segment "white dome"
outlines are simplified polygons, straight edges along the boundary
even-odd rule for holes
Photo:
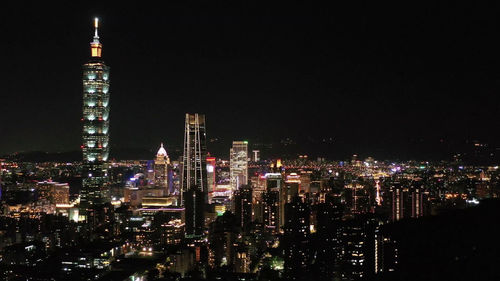
[[[157,156],[163,156],[167,157],[168,156],[166,151],[163,146],[163,143],[161,143],[161,146],[157,153]]]

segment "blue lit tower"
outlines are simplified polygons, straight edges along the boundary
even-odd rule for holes
[[[109,90],[109,68],[103,61],[101,57],[102,49],[102,45],[99,40],[98,31],[98,20],[96,17],[94,22],[95,32],[93,40],[90,44],[91,48],[91,58],[89,62],[83,65],[83,116],[82,120],[83,126],[82,138],[83,164],[83,182],[80,197],[80,219],[87,220],[89,215],[96,205],[109,202],[108,176],[107,171],[107,163],[109,152],[109,99],[110,95]]]

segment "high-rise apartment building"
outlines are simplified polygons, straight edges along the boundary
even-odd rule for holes
[[[416,218],[424,216],[428,214],[429,207],[428,206],[428,193],[421,187],[412,185],[408,187],[404,187],[399,183],[395,183],[387,192],[386,201],[390,206],[390,219],[395,222],[404,218]]]
[[[107,164],[109,153],[109,102],[110,94],[109,89],[110,85],[109,68],[102,59],[102,45],[99,40],[98,31],[98,19],[96,18],[94,23],[95,33],[93,40],[90,44],[91,48],[91,58],[89,62],[83,65],[83,106],[82,131],[83,171],[82,177],[83,179],[82,188],[80,196],[80,220],[87,220],[87,213],[93,209],[95,205],[101,204],[110,201],[108,182]]]
[[[380,223],[378,219],[371,215],[360,215],[355,218],[341,222],[342,234],[341,238],[342,248],[339,263],[340,267],[338,273],[340,273],[340,280],[373,280],[373,275],[377,273],[380,266],[382,253],[379,248],[379,229]]]

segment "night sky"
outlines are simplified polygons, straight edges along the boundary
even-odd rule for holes
[[[500,144],[499,116],[500,70],[499,10],[496,6],[420,5],[395,6],[378,2],[363,6],[270,5],[264,2],[245,5],[212,1],[202,1],[189,5],[160,7],[156,5],[103,7],[99,4],[77,5],[64,11],[50,7],[19,6],[5,7],[1,22],[2,37],[0,123],[0,154],[39,150],[52,152],[78,150],[81,143],[81,108],[82,98],[81,65],[89,59],[89,44],[93,35],[92,18],[98,16],[101,22],[100,34],[105,62],[111,67],[111,149],[139,148],[156,150],[160,142],[165,142],[168,151],[182,145],[184,113],[206,113],[208,139],[219,139],[208,143],[209,150],[228,152],[231,140],[247,139],[252,143],[277,143],[286,138],[292,139],[304,153],[318,148],[317,143],[332,138],[324,148],[324,155],[334,158],[342,153],[372,152],[379,157],[397,154],[411,155],[415,143],[448,143],[452,145],[469,140],[479,140],[495,146]]]

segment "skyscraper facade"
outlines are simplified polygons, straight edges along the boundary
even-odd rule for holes
[[[284,245],[284,256],[285,266],[284,270],[285,276],[288,280],[303,280],[307,273],[310,261],[310,250],[311,246],[310,237],[310,209],[308,204],[302,201],[300,197],[294,196],[291,200],[291,202],[285,204],[285,214],[284,235],[283,239]]]
[[[428,214],[428,193],[424,191],[422,187],[410,185],[407,188],[400,183],[395,183],[386,193],[386,204],[390,204],[390,219],[393,221],[397,221],[406,218],[416,218],[424,216]]]
[[[230,150],[230,181],[231,187],[233,191],[238,189],[242,185],[248,184],[248,141],[233,141],[232,147]]]
[[[168,188],[169,184],[168,177],[170,162],[167,152],[164,147],[162,142],[161,146],[157,153],[154,163],[154,185],[160,187],[165,188],[167,193],[169,192]]]
[[[243,185],[234,193],[234,212],[236,216],[238,225],[244,232],[248,231],[252,222],[252,189],[250,185]]]
[[[92,210],[94,205],[104,203],[109,201],[107,162],[109,154],[109,101],[110,93],[109,68],[102,59],[102,45],[99,40],[98,31],[98,19],[96,18],[94,23],[95,33],[93,40],[90,44],[91,48],[91,58],[89,62],[83,65],[83,127],[82,138],[83,142],[81,147],[83,152],[83,179],[82,188],[80,196],[80,219],[85,220],[88,212]]]
[[[265,175],[266,179],[266,190],[263,194],[263,210],[262,214],[263,216],[262,221],[269,230],[274,233],[279,233],[284,224],[284,206],[282,198],[283,198],[284,184],[283,185],[282,175],[278,173],[269,173]]]
[[[260,161],[260,151],[258,150],[254,150],[252,151],[253,153],[252,161],[256,162]]]
[[[206,137],[205,116],[200,114],[186,114],[185,125],[184,144],[184,148],[182,168],[182,180],[181,184],[182,190],[181,194],[182,198],[181,202],[185,206],[186,237],[199,237],[203,234],[204,222],[204,206],[208,199],[207,173],[206,162],[207,155],[206,146]]]
[[[207,175],[208,193],[213,192],[215,191],[216,183],[216,158],[214,157],[207,157]]]

